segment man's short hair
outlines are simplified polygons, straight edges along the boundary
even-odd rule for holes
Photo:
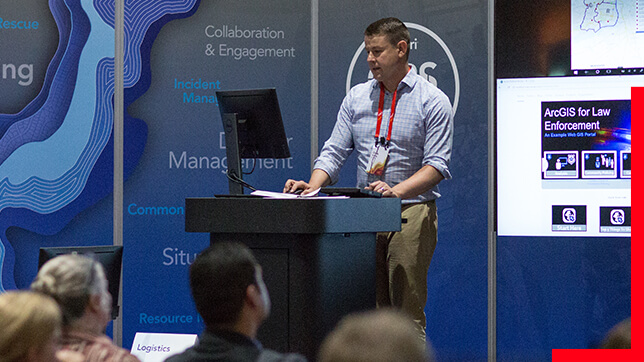
[[[344,317],[331,333],[326,337],[320,348],[318,362],[379,362],[396,361],[419,362],[433,361],[433,355],[431,347],[420,339],[413,322],[408,316],[397,310],[384,308],[371,311],[353,314]]]
[[[239,318],[248,286],[255,283],[255,271],[259,265],[249,248],[242,244],[233,242],[217,242],[200,253],[190,267],[190,285],[192,294],[197,310],[202,317],[206,326],[210,326],[233,323]]]
[[[375,21],[367,27],[364,33],[365,36],[370,36],[385,35],[391,44],[395,46],[402,40],[408,44],[406,56],[408,59],[410,48],[409,46],[410,42],[410,34],[408,29],[402,21],[393,17],[388,17]]]

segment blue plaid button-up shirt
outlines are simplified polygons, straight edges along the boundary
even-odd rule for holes
[[[357,187],[365,187],[370,183],[379,179],[393,186],[407,179],[425,165],[430,165],[436,169],[447,179],[452,178],[448,167],[451,156],[453,125],[453,116],[452,107],[447,96],[435,86],[410,70],[399,84],[397,90],[397,99],[388,158],[383,175],[377,177],[366,172],[370,154],[375,143],[375,137],[380,89],[379,82],[373,79],[353,87],[344,99],[338,114],[336,123],[331,136],[325,143],[319,156],[315,161],[314,168],[324,170],[331,178],[332,184],[337,182],[340,169],[354,148],[358,153]],[[386,136],[388,131],[390,110],[393,94],[386,91],[380,134]],[[435,199],[441,196],[437,186],[430,190],[413,198],[403,200],[403,203],[421,202]]]

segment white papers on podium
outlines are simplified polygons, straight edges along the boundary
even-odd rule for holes
[[[197,334],[179,334],[157,333],[145,333],[137,332],[132,345],[131,354],[135,356],[142,362],[162,362],[170,356],[181,353],[195,344],[198,338]]]
[[[259,196],[267,198],[288,199],[294,199],[302,197],[302,198],[308,196],[306,195],[300,195],[292,193],[271,192],[271,191],[256,190],[256,191],[251,192],[251,195]]]
[[[320,189],[320,187],[314,191],[305,195],[299,194],[290,193],[274,192],[268,191],[258,190],[251,192],[251,195],[260,196],[265,198],[282,199],[324,199],[331,198],[335,199],[342,198],[349,198],[345,196],[318,196]]]

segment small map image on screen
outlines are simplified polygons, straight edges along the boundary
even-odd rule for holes
[[[582,154],[583,161],[582,168],[582,178],[617,178],[617,151],[605,151],[601,152],[591,151],[583,151]]]
[[[631,206],[604,207],[603,205],[600,209],[600,233],[631,233]]]
[[[552,232],[562,232],[579,231],[583,232],[587,231],[587,219],[586,215],[587,209],[585,205],[552,205]]]
[[[631,151],[622,151],[621,154],[621,164],[620,168],[621,172],[621,177],[624,178],[631,178]]]
[[[578,151],[548,151],[544,152],[543,165],[543,178],[578,178],[579,163],[578,160]]]

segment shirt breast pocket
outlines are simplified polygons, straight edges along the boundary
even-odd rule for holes
[[[424,144],[425,138],[425,128],[423,120],[417,115],[406,113],[396,113],[395,115],[392,136],[392,141],[399,142],[406,145],[407,147],[411,146],[420,147]]]

